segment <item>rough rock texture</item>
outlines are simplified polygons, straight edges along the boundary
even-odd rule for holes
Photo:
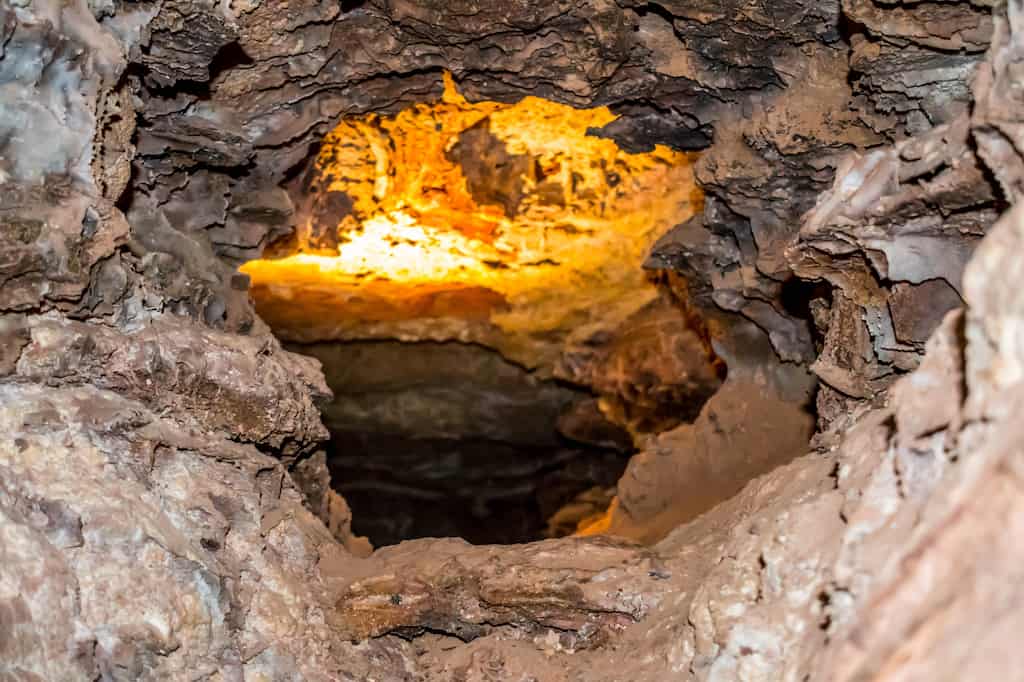
[[[838,57],[838,4],[790,2],[774,7],[769,17],[749,1],[703,7],[627,2],[558,2],[541,7],[523,0],[500,4],[479,1],[414,3],[373,0],[346,11],[334,4],[265,2],[237,8],[227,14],[181,1],[160,10],[141,78],[132,80],[145,106],[139,134],[139,187],[162,212],[178,212],[190,204],[190,231],[207,228],[224,237],[246,233],[249,238],[214,242],[234,250],[258,247],[260,221],[238,216],[261,213],[263,231],[282,225],[282,217],[270,210],[275,199],[250,190],[256,184],[275,184],[307,156],[310,145],[326,135],[341,114],[390,110],[440,90],[439,70],[449,69],[472,99],[508,100],[531,94],[575,105],[620,104],[626,115],[608,133],[644,148],[662,140],[692,148],[705,146],[722,106],[744,99],[748,90],[779,87],[789,79],[792,62],[805,62],[800,46],[824,41]],[[730,42],[708,39],[732,24]],[[193,176],[190,170],[201,164],[214,167]],[[176,92],[171,86],[181,81],[195,84]]]
[[[160,679],[201,676],[365,680],[387,667],[371,654],[381,646],[344,644],[330,623],[328,591],[319,567],[348,553],[302,505],[302,498],[280,463],[249,445],[234,444],[225,435],[163,418],[142,403],[101,388],[7,384],[0,391],[3,460],[0,466],[0,609],[5,625],[0,642],[3,675],[18,679]]]
[[[507,680],[534,673],[540,679],[572,679],[583,670],[587,679],[801,680],[1022,678],[1012,653],[1019,620],[1015,585],[1020,578],[1019,550],[1013,538],[1022,517],[1017,468],[1017,345],[1012,340],[1021,319],[1020,284],[994,273],[1021,274],[1012,255],[1024,238],[1024,215],[1018,209],[1004,219],[967,271],[968,313],[951,312],[931,341],[922,367],[892,387],[889,406],[877,410],[859,409],[818,439],[816,451],[756,480],[736,497],[678,529],[651,549],[641,550],[595,574],[566,562],[564,575],[542,579],[552,592],[544,608],[523,608],[536,623],[555,616],[570,622],[570,634],[524,636],[499,629],[462,646],[424,646],[420,661],[430,675],[484,676]],[[409,606],[371,595],[382,582],[366,581],[346,598],[376,614],[369,621],[391,627],[430,622],[440,631],[464,638],[487,613],[475,601],[494,591],[490,568],[460,573],[469,580],[447,586],[462,609],[456,614],[437,611],[420,595]],[[623,601],[600,605],[603,614],[618,614],[619,623],[589,621],[595,581]],[[576,593],[574,616],[556,606],[566,592]],[[511,576],[505,585],[531,602],[535,583],[513,587]],[[594,632],[616,633],[595,647]],[[459,555],[461,566],[473,565],[469,553]],[[411,616],[424,607],[435,617]],[[501,576],[532,575],[505,570]]]
[[[846,46],[841,41],[839,2],[774,4],[770,11],[753,2],[708,3],[558,2],[542,8],[521,0],[498,4],[482,1],[414,3],[375,0],[346,11],[324,4],[264,3],[237,9],[224,15],[183,2],[165,7],[159,15],[141,75],[128,78],[142,103],[133,205],[139,224],[163,216],[192,238],[207,238],[218,252],[230,258],[252,257],[267,239],[288,229],[291,199],[276,186],[309,161],[310,150],[344,114],[391,111],[405,103],[440,94],[440,70],[449,69],[470,99],[511,100],[529,94],[579,106],[608,104],[624,115],[604,131],[635,150],[663,142],[686,148],[713,147],[698,166],[698,181],[713,198],[702,220],[702,243],[725,237],[734,243],[727,281],[718,283],[716,303],[747,317],[768,331],[785,359],[809,362],[814,354],[806,322],[793,319],[780,302],[782,284],[791,274],[783,252],[803,213],[830,183],[839,152],[883,141],[875,130],[897,126],[852,109]],[[948,35],[924,12],[924,26],[943,39],[926,39],[927,32],[894,10],[895,36],[869,34],[865,42],[902,45],[911,37],[928,48],[984,50],[986,12],[957,7],[956,18],[965,27]],[[921,85],[908,98],[928,90],[937,107],[947,101],[927,84],[946,76],[919,64]],[[167,57],[181,51],[191,55],[184,62]],[[876,32],[890,25],[875,16]],[[169,20],[178,16],[192,17],[192,23]]]
[[[533,96],[512,104],[489,101],[468,103],[448,74],[440,100],[419,103],[392,116],[372,115],[347,117],[324,138],[315,159],[296,182],[301,195],[294,234],[268,247],[270,257],[244,263],[259,314],[282,338],[305,343],[369,339],[454,340],[484,344],[540,374],[550,375],[567,346],[590,348],[613,336],[635,337],[633,318],[659,297],[641,266],[652,244],[666,231],[701,208],[701,194],[694,185],[691,154],[659,147],[637,155],[589,132],[617,119],[607,107],[580,109]]]
[[[806,408],[814,387],[813,377],[803,365],[780,362],[767,335],[754,324],[730,313],[719,313],[707,318],[708,325],[716,330],[714,343],[718,356],[728,368],[728,375],[718,391],[706,401],[693,421],[637,439],[641,452],[633,457],[617,487],[617,498],[603,519],[584,528],[587,533],[606,532],[648,543],[659,539],[679,524],[694,518],[739,492],[747,482],[805,452],[814,422]]]
[[[599,396],[600,409],[607,419],[621,426],[636,436],[660,432],[694,419],[707,399],[712,396],[721,384],[724,365],[711,349],[702,329],[668,296],[663,296],[627,319],[618,331],[606,339],[595,339],[585,347],[576,347],[564,354],[561,364],[555,371],[558,378],[586,387]]]
[[[141,328],[125,331],[47,316],[33,316],[20,319],[24,326],[13,330],[27,336],[10,378],[16,381],[30,381],[55,387],[87,385],[112,391],[145,404],[156,413],[180,412],[181,417],[230,433],[236,440],[261,445],[285,456],[294,456],[327,437],[313,398],[326,398],[330,393],[314,360],[284,352],[276,341],[266,336],[240,336],[189,325],[164,317],[154,319]]]
[[[894,374],[917,366],[921,347],[943,312],[960,306],[959,285],[966,262],[998,212],[996,195],[968,144],[968,119],[964,117],[892,147],[848,159],[833,188],[806,218],[792,256],[796,271],[802,278],[827,280],[834,286],[832,308],[823,350],[814,364],[815,373],[832,389],[852,398],[870,398],[891,381]],[[830,419],[833,411],[823,406],[822,416]]]
[[[1021,433],[1024,313],[1021,104],[1024,10],[1019,2],[786,2],[465,1],[273,2],[39,2],[0,2],[0,657],[0,676],[18,679],[121,679],[582,680],[1024,680],[1016,654],[1021,626]],[[311,400],[327,391],[313,364],[286,354],[255,316],[232,266],[290,228],[293,201],[283,186],[342,112],[387,111],[437,94],[446,67],[474,97],[511,100],[529,92],[577,105],[610,104],[625,115],[602,132],[635,149],[661,142],[708,148],[696,171],[708,198],[703,215],[668,234],[648,261],[666,288],[704,318],[708,341],[730,369],[724,388],[693,423],[653,438],[637,472],[667,443],[743,442],[763,432],[754,410],[715,439],[718,410],[736,396],[792,413],[807,401],[808,365],[823,382],[817,398],[823,430],[809,453],[754,479],[739,492],[645,547],[612,537],[559,539],[523,546],[470,547],[457,540],[417,540],[371,554],[349,531],[349,509],[326,486],[323,432]],[[709,467],[786,460],[788,445],[757,460],[743,447],[708,462]],[[645,514],[626,478],[618,508]],[[669,471],[687,471],[685,453],[668,446]],[[808,426],[794,418],[775,446]]]

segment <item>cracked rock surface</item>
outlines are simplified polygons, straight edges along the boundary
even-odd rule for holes
[[[1024,680],[1015,656],[1021,623],[1021,448],[1024,294],[1024,145],[1021,108],[1024,12],[1019,0],[955,2],[590,0],[324,3],[317,0],[102,2],[0,1],[0,677],[15,679],[518,680]],[[471,546],[455,538],[415,540],[375,551],[351,531],[351,510],[330,485],[319,408],[331,395],[316,361],[287,352],[255,314],[237,266],[294,229],[294,183],[321,139],[346,113],[389,112],[439,96],[445,69],[469,98],[510,101],[533,94],[576,106],[608,105],[621,117],[598,132],[632,151],[663,144],[702,152],[694,174],[706,197],[703,212],[661,237],[645,264],[673,309],[701,320],[701,338],[729,368],[723,385],[695,414],[664,416],[655,393],[640,393],[651,336],[633,345],[567,348],[556,374],[588,373],[639,448],[597,533],[524,545]],[[587,434],[592,405],[562,417],[559,428]]]

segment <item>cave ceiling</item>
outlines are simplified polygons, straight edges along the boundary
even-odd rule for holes
[[[269,247],[283,257],[247,262],[240,270],[251,277],[258,312],[285,340],[307,342],[361,338],[447,338],[488,343],[523,365],[552,369],[564,345],[610,334],[659,296],[642,265],[657,238],[701,209],[701,195],[693,180],[691,155],[659,146],[649,153],[629,154],[612,141],[587,134],[617,118],[606,108],[581,110],[530,96],[514,104],[466,102],[448,76],[441,102],[414,106],[393,117],[369,116],[344,120],[326,138],[302,181],[303,208],[300,225],[284,246]]]

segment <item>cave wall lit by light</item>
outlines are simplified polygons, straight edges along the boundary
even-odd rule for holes
[[[629,154],[607,139],[587,134],[617,118],[608,108],[578,109],[531,96],[514,104],[466,101],[447,75],[441,101],[413,106],[394,116],[371,115],[343,120],[325,139],[301,191],[345,208],[337,214],[321,211],[301,216],[298,237],[285,257],[248,262],[241,270],[250,276],[260,315],[299,341],[412,335],[450,338],[486,342],[531,367],[551,363],[563,341],[582,340],[615,327],[658,296],[640,267],[654,240],[701,208],[691,166],[693,155],[659,146],[649,153]]]

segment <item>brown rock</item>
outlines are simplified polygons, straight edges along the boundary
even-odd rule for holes
[[[1020,474],[1024,300],[1020,67],[1024,46],[1019,3],[966,2],[590,0],[583,2],[369,0],[363,3],[267,0],[211,5],[175,0],[155,5],[42,1],[0,5],[0,495],[0,672],[17,679],[632,680],[1021,680],[1016,650],[1021,629]],[[299,178],[316,144],[346,114],[394,111],[439,96],[441,70],[450,70],[472,100],[508,101],[535,94],[579,107],[609,104],[623,115],[601,131],[635,152],[666,143],[689,149],[710,146],[695,168],[706,201],[702,214],[665,236],[647,260],[673,305],[600,334],[582,328],[561,358],[565,375],[601,388],[607,413],[641,431],[689,418],[717,382],[708,345],[730,370],[694,422],[648,438],[605,523],[653,543],[644,547],[605,538],[565,538],[518,546],[471,546],[457,539],[419,540],[374,552],[352,534],[350,509],[326,484],[322,426],[313,400],[327,393],[315,364],[284,352],[254,315],[236,268],[309,213]],[[479,169],[477,193],[514,208],[520,175]],[[396,310],[380,310],[371,290],[363,309],[383,319],[456,305],[431,291]],[[808,366],[821,378],[821,427],[808,449]],[[464,294],[477,324],[508,302],[476,290]],[[489,159],[519,164],[477,133]],[[485,339],[477,326],[428,332]],[[344,210],[337,196],[320,209]]]

